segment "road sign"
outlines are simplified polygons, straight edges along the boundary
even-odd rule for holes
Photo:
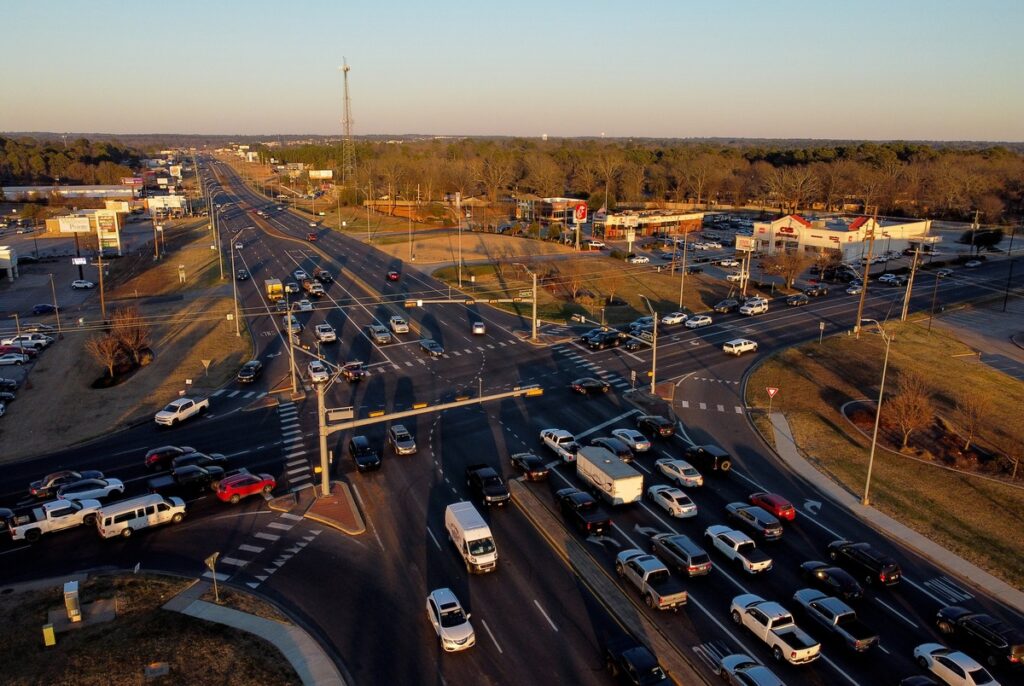
[[[533,293],[532,290],[521,290],[519,293],[518,297],[523,298],[528,298],[532,297]]]
[[[574,219],[575,223],[585,223],[587,218],[587,204],[584,202],[580,202],[575,205],[574,212]]]
[[[75,257],[71,260],[73,265],[87,265],[87,258],[81,257]]]
[[[779,389],[775,387],[767,387],[766,389],[769,396],[769,398],[774,398],[774,396],[778,393]]]

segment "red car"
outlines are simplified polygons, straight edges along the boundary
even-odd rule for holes
[[[15,353],[22,353],[33,359],[37,357],[39,351],[35,347],[25,346],[26,347],[11,345],[0,346],[0,354]]]
[[[307,235],[307,241],[311,242],[315,242],[317,239],[317,234],[314,232],[308,232]]]
[[[241,498],[260,493],[268,494],[277,486],[274,478],[267,474],[261,474],[241,473],[224,478],[219,482],[216,492],[217,497],[223,502],[238,503]]]
[[[760,492],[749,495],[749,502],[753,505],[758,506],[774,515],[781,520],[791,521],[795,519],[796,511],[793,505],[779,494]]]
[[[390,281],[398,281],[400,277],[399,272],[395,271],[388,271],[387,274],[387,279]]]

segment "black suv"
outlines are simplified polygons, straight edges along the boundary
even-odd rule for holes
[[[371,445],[368,438],[360,435],[352,438],[349,443],[349,453],[353,460],[358,471],[368,471],[380,469],[382,461],[380,456],[377,452]]]
[[[901,570],[895,561],[879,552],[867,543],[855,543],[844,540],[838,540],[829,544],[828,551],[831,560],[835,562],[858,577],[863,578],[867,585],[879,584],[889,586],[898,584],[901,576]]]
[[[173,458],[171,465],[172,470],[176,470],[188,466],[196,466],[204,468],[215,466],[225,468],[227,463],[226,457],[222,454],[217,453],[207,454],[196,452],[178,456]]]
[[[587,344],[590,349],[602,350],[609,347],[618,347],[622,341],[622,337],[619,331],[613,330],[599,332],[589,337]]]
[[[638,415],[635,420],[638,430],[647,435],[652,435],[664,438],[671,438],[675,433],[675,426],[673,422],[663,416],[657,415]]]
[[[700,446],[694,446],[687,448],[685,457],[691,464],[703,466],[706,469],[727,473],[731,468],[731,458],[730,454],[721,448],[712,444]]]
[[[236,376],[236,381],[243,383],[249,383],[253,382],[259,377],[262,372],[263,366],[259,360],[250,360],[243,365]]]
[[[810,297],[828,296],[828,288],[822,284],[819,283],[808,287],[803,290],[803,293]]]
[[[1024,664],[1024,633],[987,614],[972,612],[964,607],[950,606],[939,610],[936,620],[939,631],[945,635],[954,637],[958,642],[979,653],[984,653],[989,664],[994,667],[1009,664],[1014,666]]]
[[[783,534],[783,529],[780,521],[773,515],[760,507],[741,502],[734,502],[726,505],[727,516],[743,526],[766,540],[775,540],[781,538]]]
[[[609,641],[605,648],[605,660],[608,671],[617,682],[627,684],[631,686],[655,686],[659,684],[667,684],[672,683],[662,669],[653,653],[645,646],[638,643],[628,636],[623,636]]]
[[[713,309],[715,312],[723,314],[738,311],[740,305],[739,304],[738,300],[730,298],[721,301],[716,304]]]

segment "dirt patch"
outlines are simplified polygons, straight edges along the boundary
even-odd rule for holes
[[[70,683],[86,685],[135,686],[146,682],[143,669],[153,662],[167,662],[171,674],[150,682],[156,684],[297,684],[301,681],[276,647],[253,635],[162,609],[161,605],[189,584],[185,581],[160,577],[92,577],[79,589],[83,603],[102,598],[116,598],[117,617],[109,622],[82,627],[58,635],[56,647],[43,648],[40,628],[46,621],[47,611],[63,607],[61,588],[7,595],[0,599],[0,611],[6,620],[0,628],[0,669],[4,683],[13,686],[46,683]]]

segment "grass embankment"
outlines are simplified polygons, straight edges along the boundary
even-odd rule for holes
[[[771,409],[785,413],[801,452],[854,494],[863,493],[870,444],[844,417],[839,409],[848,401],[877,396],[885,346],[879,336],[868,334],[859,341],[843,335],[784,351],[765,362],[749,379],[746,403],[753,408],[766,409],[768,399],[763,389],[768,386],[780,388]],[[957,473],[880,449],[876,451],[871,484],[872,505],[1018,588],[1024,588],[1024,559],[1017,544],[1024,521],[1024,490],[967,474]],[[1019,412],[1024,405],[1024,384],[977,362],[965,345],[933,330],[930,337],[921,325],[887,323],[887,331],[896,336],[891,345],[886,395],[901,371],[914,370],[928,380],[937,412],[946,417],[951,416],[956,394],[967,386],[982,396],[999,400],[992,403],[979,436],[981,441],[997,432],[1013,432],[1017,441],[1024,441]],[[759,427],[764,434],[767,423],[759,416]]]
[[[283,685],[301,683],[296,673],[275,647],[250,634],[160,608],[165,602],[188,585],[187,581],[158,577],[92,577],[79,588],[83,603],[116,596],[117,617],[109,622],[82,627],[59,634],[55,646],[48,648],[42,646],[41,626],[46,623],[48,610],[64,608],[61,588],[12,594],[0,598],[0,612],[5,620],[0,628],[0,673],[4,684],[14,686],[45,683],[114,686],[145,684],[144,668],[154,662],[167,662],[171,672],[153,683],[202,685],[239,684]]]

